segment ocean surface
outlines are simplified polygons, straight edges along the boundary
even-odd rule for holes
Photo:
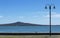
[[[32,33],[30,32],[36,33],[34,32],[41,33],[48,33],[50,29],[49,26],[0,26],[0,33],[4,33],[2,32],[7,33]],[[58,25],[54,26],[52,26],[52,30],[51,28],[52,33],[60,33],[60,26]]]

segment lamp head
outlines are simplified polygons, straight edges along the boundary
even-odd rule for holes
[[[52,7],[55,9],[55,6]]]
[[[47,6],[45,6],[45,9],[47,9]]]

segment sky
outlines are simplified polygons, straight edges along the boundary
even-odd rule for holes
[[[52,15],[52,25],[60,25],[60,7],[59,3],[60,5],[60,0],[0,0],[0,24],[4,24],[8,23],[19,22],[17,21],[22,22],[28,23],[39,24],[47,24],[48,26],[49,22],[49,9],[45,9],[45,6],[49,7],[47,6],[49,5],[47,4],[52,5],[52,13],[51,11]],[[53,9],[54,4],[56,7],[56,9]]]

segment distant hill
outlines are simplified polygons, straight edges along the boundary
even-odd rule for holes
[[[4,24],[0,24],[1,27],[1,25],[4,26],[8,26],[6,25],[11,26],[18,26],[16,25],[21,26],[41,26],[38,24],[33,24],[29,23],[19,22],[14,22],[16,23]]]
[[[27,23],[21,22],[17,22],[13,23],[5,24],[0,24],[0,26],[48,26],[46,25],[35,24]]]

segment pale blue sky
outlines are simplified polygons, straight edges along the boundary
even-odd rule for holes
[[[48,12],[49,14],[48,9],[46,11],[44,7],[46,6],[44,5],[51,4],[55,4],[56,8],[57,9],[53,9],[52,12],[52,24],[56,25],[57,23],[59,26],[60,22],[60,0],[51,0],[53,1],[47,0],[0,0],[0,24],[9,23],[17,22],[17,21],[29,23],[40,24],[49,24],[49,20],[48,15]]]

